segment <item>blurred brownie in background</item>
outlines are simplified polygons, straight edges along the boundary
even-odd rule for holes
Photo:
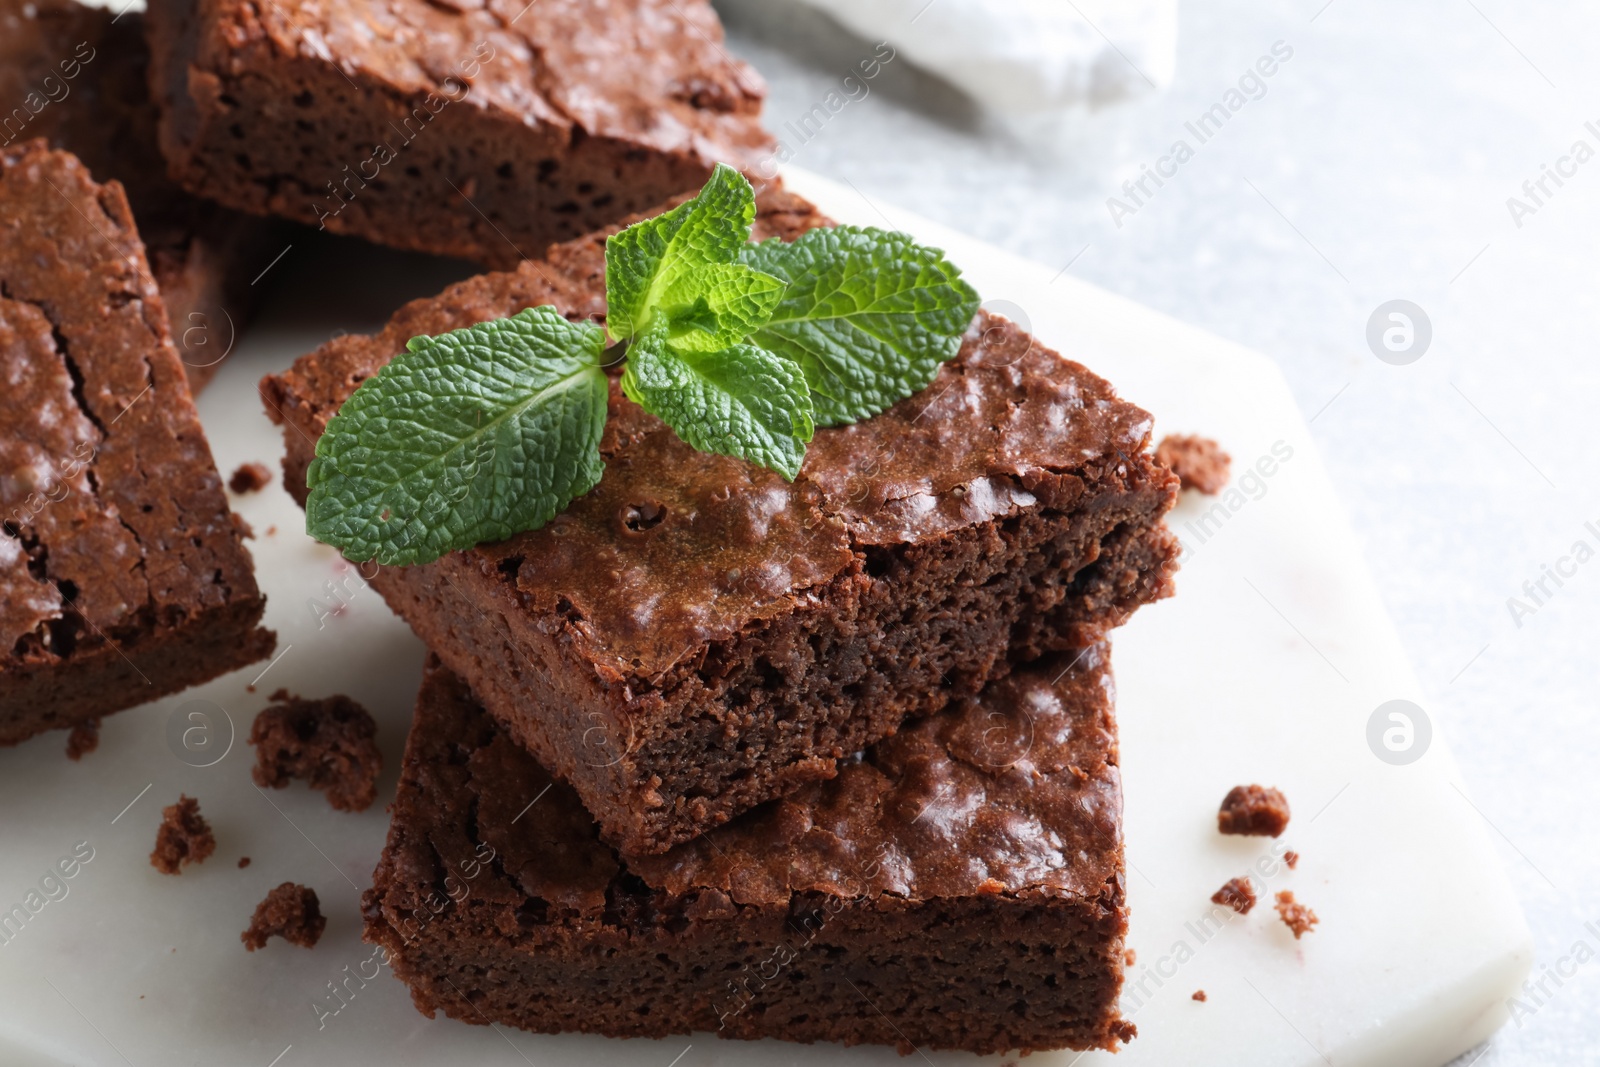
[[[280,0],[151,0],[148,17],[152,92],[162,106],[161,145],[175,176],[191,191],[247,211],[280,216],[396,247],[465,258],[500,268],[543,255],[550,243],[577,236],[702,185],[717,161],[748,167],[773,144],[757,122],[765,88],[752,70],[723,51],[721,25],[707,0],[471,0]]]
[[[78,156],[98,181],[118,180],[124,187],[170,318],[173,340],[192,388],[197,392],[214,376],[249,312],[255,291],[251,283],[277,253],[276,226],[195,198],[170,181],[156,141],[157,114],[145,83],[149,60],[140,12],[117,13],[64,0],[0,0],[0,147],[39,137]]]

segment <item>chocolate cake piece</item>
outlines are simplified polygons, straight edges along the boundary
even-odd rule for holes
[[[817,431],[796,482],[736,459],[694,451],[613,385],[601,483],[544,528],[418,566],[377,568],[371,583],[451,669],[462,675],[515,738],[581,795],[609,841],[634,854],[660,852],[808,781],[832,776],[837,761],[1005,673],[1009,663],[1092,642],[1142,604],[1169,594],[1178,545],[1162,523],[1178,484],[1147,452],[1151,416],[1117,397],[1108,383],[1030,338],[1011,322],[984,315],[928,388],[867,422]],[[286,422],[286,486],[303,503],[314,443],[344,400],[417,334],[436,334],[546,303],[575,318],[604,316],[604,232],[551,250],[550,260],[458,283],[436,298],[409,303],[379,335],[340,337],[261,384],[268,410]],[[759,195],[755,237],[789,238],[826,222],[808,203],[771,186]]]
[[[1240,915],[1247,915],[1257,903],[1257,897],[1253,885],[1248,877],[1236,877],[1229,880],[1212,895],[1211,901],[1216,904],[1227,906]]]
[[[270,655],[275,637],[258,626],[265,603],[254,581],[241,525],[229,511],[124,194],[118,184],[98,185],[78,160],[37,140],[0,150],[0,606],[0,744],[11,744],[48,729],[69,728],[205,681]]]
[[[369,711],[342,693],[318,700],[302,699],[280,689],[271,696],[272,704],[255,717],[248,742],[256,751],[256,762],[251,775],[257,787],[282,789],[292,779],[303,779],[313,788],[323,791],[334,810],[365,811],[376,799],[376,781],[383,763],[376,741],[376,724]]]
[[[247,950],[252,952],[264,948],[271,937],[278,936],[299,947],[312,948],[317,944],[326,927],[326,917],[322,915],[318,896],[313,889],[291,882],[284,882],[272,890],[256,907],[250,925],[240,936]]]
[[[258,492],[271,483],[272,475],[270,468],[261,463],[249,462],[237,467],[229,479],[228,486],[231,491],[240,495]]]
[[[158,829],[155,846],[150,857],[151,864],[164,874],[173,875],[179,874],[182,867],[202,862],[215,852],[216,840],[210,824],[201,813],[196,799],[180,794],[179,801],[162,809],[163,820]]]
[[[158,114],[145,83],[149,59],[141,13],[89,7],[71,0],[0,0],[0,147],[41,136],[79,157],[99,182],[115,179],[123,183],[167,311],[173,338],[192,389],[197,392],[215,375],[250,312],[257,289],[250,283],[283,246],[274,242],[283,228],[192,197],[169,178],[157,142]]]
[[[1313,910],[1296,901],[1293,891],[1285,890],[1275,894],[1275,909],[1283,923],[1291,930],[1296,940],[1301,939],[1303,935],[1310,932],[1320,921]]]
[[[1118,1013],[1126,924],[1117,747],[1107,649],[1097,646],[1016,671],[981,694],[910,726],[842,767],[836,779],[809,785],[663,856],[624,860],[603,842],[576,792],[551,778],[480,706],[462,681],[430,659],[405,756],[388,842],[363,903],[366,939],[381,945],[421,1012],[540,1031],[655,1037],[703,1030],[733,1038],[866,1043],[990,1053],[1010,1049],[1111,1048],[1135,1031]]]
[[[744,167],[769,154],[772,143],[757,121],[765,89],[751,69],[726,55],[719,22],[708,0],[479,0],[469,3],[422,0],[280,0],[151,0],[148,13],[152,92],[162,103],[161,144],[174,174],[189,190],[246,211],[276,215],[397,247],[457,256],[498,267],[541,255],[551,242],[579,235],[703,184],[717,161]]]
[[[1205,495],[1218,495],[1226,486],[1230,476],[1231,458],[1215,440],[1204,437],[1173,434],[1165,436],[1156,447],[1155,460],[1178,475],[1183,489],[1193,489]]]
[[[1284,794],[1276,788],[1251,784],[1232,787],[1219,807],[1217,816],[1219,833],[1227,835],[1268,836],[1279,837],[1290,822],[1290,809]]]

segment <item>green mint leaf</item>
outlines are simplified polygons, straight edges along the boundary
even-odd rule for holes
[[[542,306],[433,337],[414,337],[403,352],[354,393],[327,426],[308,472],[307,532],[342,551],[348,558],[387,565],[425,563],[452,551],[540,527],[598,482],[603,468],[599,444],[607,412],[608,385],[601,364],[605,333],[593,323],[570,323],[552,307]]]
[[[606,239],[607,322],[610,335],[617,340],[630,339],[644,332],[667,293],[678,292],[681,303],[692,304],[698,292],[684,290],[685,279],[708,266],[731,263],[748,241],[755,212],[753,189],[736,169],[719,163],[698,196],[659,216],[635,224]]]
[[[665,326],[659,325],[632,343],[621,384],[626,396],[667,423],[691,448],[740,458],[775,470],[792,482],[798,472],[814,428],[811,400],[803,374],[793,363],[755,346],[741,343],[713,352],[680,349],[668,343]]]
[[[788,287],[782,280],[740,264],[729,263],[711,265],[684,276],[661,298],[662,310],[668,321],[668,341],[673,347],[712,352],[737,344],[768,322]]]
[[[740,262],[788,283],[787,292],[767,323],[752,334],[751,342],[795,362],[803,369],[812,394],[817,426],[861,422],[929,385],[942,362],[954,357],[979,305],[978,295],[939,250],[918,245],[906,234],[871,228],[841,226],[810,230],[790,244],[775,239],[741,249]]]

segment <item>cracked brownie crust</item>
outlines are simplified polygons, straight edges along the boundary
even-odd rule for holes
[[[696,452],[613,387],[601,483],[543,529],[415,567],[383,568],[372,581],[389,603],[545,765],[577,789],[610,841],[632,854],[660,852],[808,781],[831,777],[837,761],[1007,672],[1010,663],[1092,642],[1143,603],[1168,595],[1177,546],[1161,521],[1176,495],[1177,478],[1155,466],[1146,448],[1152,420],[1096,376],[1038,344],[1008,321],[982,315],[956,356],[924,392],[861,424],[818,431],[795,483],[739,460]],[[435,334],[548,302],[574,318],[604,315],[603,233],[551,250],[550,261],[473,279],[403,308],[378,336],[338,338],[261,386],[268,409],[287,421],[286,484],[302,502],[314,442],[344,399],[416,334]],[[826,221],[799,198],[770,187],[758,196],[757,237],[792,237]]]
[[[152,93],[162,102],[161,144],[175,176],[190,190],[243,210],[277,215],[386,244],[506,266],[543,253],[550,242],[579,235],[703,184],[717,161],[748,167],[772,145],[757,121],[765,89],[754,72],[722,51],[722,28],[707,0],[539,0],[338,0],[259,4],[249,0],[154,0],[149,6]]]
[[[0,444],[0,744],[10,744],[50,728],[67,728],[199,683],[270,655],[275,637],[257,626],[264,608],[237,520],[230,512],[168,331],[166,316],[120,185],[97,185],[76,158],[37,141],[0,150]]]
[[[0,146],[43,136],[55,147],[75,153],[98,180],[120,179],[133,209],[152,272],[162,294],[176,347],[192,389],[198,392],[214,375],[251,308],[251,280],[276,250],[270,246],[276,226],[192,197],[169,178],[157,142],[157,111],[145,83],[150,54],[144,40],[143,14],[89,7],[71,0],[0,0],[0,99],[10,111],[0,112]]]
[[[491,1020],[541,1032],[584,1031],[638,1037],[711,1030],[724,1037],[895,1044],[902,1050],[948,1048],[984,1053],[1016,1049],[1112,1047],[1134,1031],[1117,1013],[1126,931],[1116,735],[1106,648],[1098,646],[1015,672],[983,693],[909,727],[843,767],[833,781],[815,783],[663,856],[624,859],[601,841],[577,794],[552,778],[495,723],[460,680],[430,660],[408,743],[388,843],[363,904],[367,940],[380,944],[420,1010],[481,1024]]]

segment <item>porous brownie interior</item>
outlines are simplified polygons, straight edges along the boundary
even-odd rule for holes
[[[386,851],[364,902],[367,937],[381,944],[422,1010],[548,1032],[579,1030],[648,1037],[704,1029],[727,1036],[884,1043],[973,1050],[1109,1046],[1130,1030],[1115,1013],[1125,927],[1116,742],[1105,648],[1095,647],[1019,672],[975,699],[909,728],[843,768],[837,780],[808,786],[664,856],[624,861],[602,842],[582,803],[509,739],[463,684],[434,661],[425,674]]]
[[[250,212],[268,213],[398,246],[507,266],[702,184],[717,160],[747,163],[769,143],[756,120],[765,90],[752,72],[721,52],[721,28],[705,0],[628,0],[599,9],[586,0],[448,5],[416,0],[339,0],[323,5],[257,5],[235,0],[157,0],[151,4],[156,83],[166,105],[161,142],[178,178],[192,190]]]

